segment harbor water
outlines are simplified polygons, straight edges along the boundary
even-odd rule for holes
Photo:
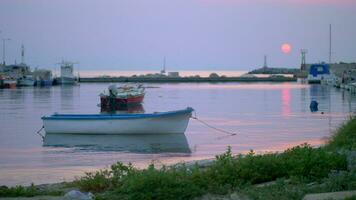
[[[348,119],[356,107],[356,96],[342,90],[327,86],[297,83],[198,83],[156,84],[146,84],[146,94],[143,106],[130,109],[129,112],[153,112],[183,109],[189,106],[195,108],[197,118],[214,127],[237,134],[233,136],[212,129],[192,118],[185,134],[181,135],[69,135],[54,134],[45,136],[44,140],[36,133],[42,126],[41,116],[57,113],[83,113],[97,114],[102,112],[98,106],[100,93],[110,85],[109,83],[84,83],[74,86],[34,87],[28,87],[0,90],[0,185],[35,184],[48,183],[72,180],[76,176],[82,176],[84,172],[104,168],[118,161],[126,163],[130,162],[141,168],[153,163],[158,165],[212,158],[216,155],[224,152],[230,145],[234,153],[245,153],[252,149],[258,153],[281,151],[293,146],[304,143],[308,143],[314,146],[322,145],[344,121]],[[309,105],[312,100],[319,102],[319,111],[315,112],[310,111]]]

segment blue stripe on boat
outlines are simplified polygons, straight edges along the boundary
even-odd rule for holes
[[[173,116],[173,115],[190,113],[195,110],[189,106],[187,109],[181,110],[165,112],[161,112],[146,114],[112,114],[114,115],[107,114],[103,115],[97,114],[54,114],[50,116],[44,116],[40,119],[45,120],[93,120],[114,119],[133,119],[152,118],[166,116]]]

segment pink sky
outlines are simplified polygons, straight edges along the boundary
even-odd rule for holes
[[[332,5],[355,5],[356,1],[354,0],[196,0],[198,1],[205,4],[217,4],[226,5],[241,4],[245,4],[264,3],[262,4],[269,3],[286,4],[305,5],[327,5],[325,4]]]
[[[20,60],[20,47],[23,42],[26,49],[26,62],[35,67],[56,68],[55,64],[64,59],[80,62],[80,70],[160,70],[165,56],[167,61],[167,69],[173,70],[248,70],[262,66],[264,55],[268,55],[268,66],[273,67],[300,67],[300,49],[308,49],[307,62],[314,63],[328,60],[328,32],[329,24],[333,25],[333,62],[356,62],[356,40],[356,0],[316,0],[312,1],[302,0],[115,0],[93,0],[0,0],[0,38],[11,37],[6,49],[6,59],[9,64]],[[291,53],[285,55],[280,48],[283,43],[289,43],[292,47]]]

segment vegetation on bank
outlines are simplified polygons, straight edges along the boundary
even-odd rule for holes
[[[247,73],[252,74],[295,74],[300,73],[301,70],[298,68],[269,68],[265,68],[261,67],[263,68],[256,69],[249,72]]]
[[[354,118],[350,118],[350,120],[338,129],[336,133],[330,140],[326,146],[327,150],[350,150],[355,151],[356,149],[356,117],[352,117]]]
[[[203,168],[197,165],[190,166],[183,164],[169,167],[165,166],[158,168],[151,164],[147,169],[138,169],[130,165],[125,165],[119,162],[113,165],[108,169],[90,173],[68,184],[68,187],[77,187],[83,191],[89,191],[95,194],[97,199],[190,199],[199,198],[205,194],[222,195],[237,193],[253,199],[301,199],[307,193],[329,192],[356,189],[356,169],[348,169],[347,158],[345,150],[355,150],[356,132],[356,119],[352,119],[341,127],[327,145],[317,148],[313,148],[306,143],[289,149],[281,153],[270,153],[259,155],[251,151],[246,155],[233,155],[230,148],[223,154],[216,156],[216,160],[208,167]],[[0,197],[9,195],[13,188],[8,188],[0,191]],[[275,183],[260,187],[256,185],[272,181]],[[11,194],[19,194],[19,196],[27,196],[22,192],[12,192]]]
[[[63,195],[63,192],[61,191],[56,191],[42,190],[32,184],[32,185],[27,187],[21,186],[10,187],[4,186],[0,186],[0,197],[32,197],[42,195],[58,196]]]
[[[111,169],[90,173],[74,182],[81,190],[95,192],[98,199],[192,199],[208,193],[213,194],[225,194],[230,193],[235,190],[242,190],[246,189],[246,194],[254,194],[248,192],[251,185],[272,181],[279,179],[292,179],[296,182],[303,184],[311,182],[319,182],[328,177],[331,171],[337,171],[346,170],[347,166],[346,156],[335,152],[329,152],[322,148],[312,148],[310,145],[304,144],[287,150],[281,154],[273,153],[261,155],[257,155],[252,151],[245,156],[241,155],[233,156],[230,149],[225,153],[216,157],[216,161],[211,166],[202,169],[198,165],[192,166],[181,165],[173,167],[156,168],[152,165],[143,170],[136,169],[130,165],[124,165],[120,163],[112,165]]]

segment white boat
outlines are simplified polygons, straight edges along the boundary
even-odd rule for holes
[[[35,85],[35,81],[31,75],[28,75],[23,77],[19,79],[18,80],[18,85],[21,86],[33,86]]]
[[[181,110],[165,112],[157,112],[149,114],[118,114],[110,115],[88,114],[55,114],[47,117],[47,116],[42,117],[45,133],[58,133],[81,134],[183,134],[187,127],[188,123],[194,109],[189,107],[188,108]]]
[[[75,84],[76,82],[76,78],[73,74],[74,68],[73,66],[75,63],[68,62],[62,61],[61,66],[61,76],[59,78],[59,83],[62,84]]]
[[[319,84],[323,81],[327,81],[333,78],[331,76],[330,74],[329,65],[325,64],[314,64],[310,66],[309,73],[307,79],[309,84]]]

